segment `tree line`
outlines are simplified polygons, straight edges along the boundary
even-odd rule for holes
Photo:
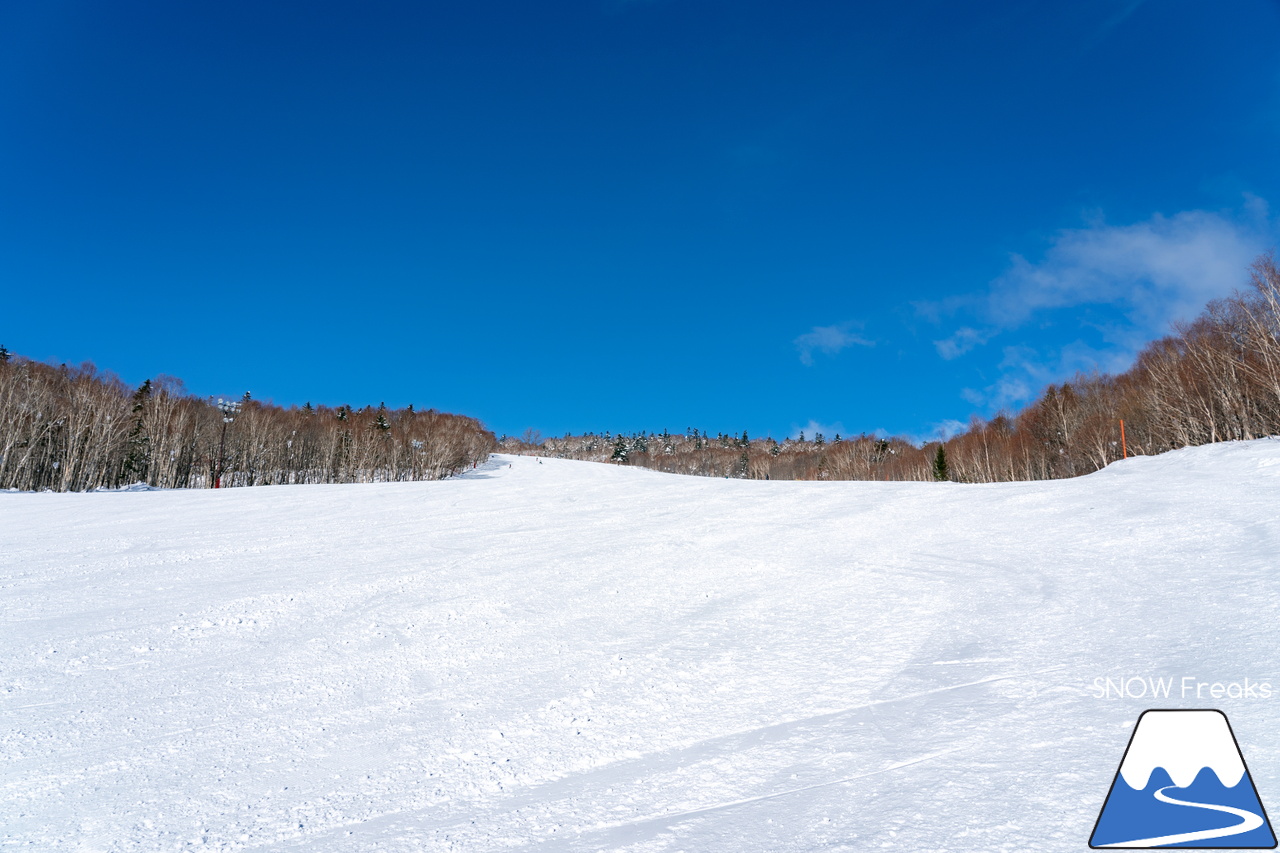
[[[801,436],[781,442],[732,434],[709,435],[692,428],[683,433],[589,434],[548,439],[503,437],[498,443],[501,451],[632,465],[679,474],[758,479],[956,480],[966,482],[993,482],[1073,477],[1099,470],[1127,453],[1148,455],[1186,446],[1280,434],[1280,273],[1273,255],[1265,255],[1250,267],[1250,288],[1208,304],[1194,321],[1175,325],[1170,335],[1147,344],[1130,369],[1120,374],[1080,374],[1067,382],[1048,386],[1040,397],[1016,414],[1004,413],[988,420],[973,418],[967,430],[944,441],[919,446],[902,438],[861,435],[850,437]]]
[[[224,424],[223,413],[211,401],[188,394],[178,379],[162,376],[134,388],[89,364],[74,367],[50,365],[15,356],[0,346],[0,489],[72,491],[119,487],[139,483],[166,488],[211,487],[220,477],[222,486],[421,480],[442,478],[479,464],[495,447],[495,436],[474,418],[414,408],[297,406],[286,408],[244,397],[232,423]]]
[[[142,483],[167,488],[208,487],[220,477],[224,486],[438,479],[479,464],[492,450],[632,465],[678,474],[757,479],[951,480],[989,482],[1070,477],[1094,472],[1122,456],[1120,421],[1130,454],[1154,454],[1179,447],[1280,434],[1280,272],[1272,254],[1253,263],[1249,289],[1210,303],[1195,320],[1175,326],[1171,334],[1147,345],[1125,373],[1080,375],[1050,387],[1019,413],[973,420],[967,430],[944,441],[919,446],[900,437],[803,435],[781,441],[690,429],[683,433],[588,434],[543,440],[534,434],[499,441],[475,419],[428,410],[310,406],[285,408],[247,398],[223,437],[223,415],[211,401],[187,394],[178,379],[162,376],[133,388],[90,364],[54,366],[15,356],[0,346],[0,489],[68,491]]]

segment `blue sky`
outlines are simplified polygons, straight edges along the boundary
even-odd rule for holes
[[[1143,343],[1247,281],[1247,264],[1280,237],[1280,2],[1264,0],[1084,0],[1074,3],[770,3],[747,0],[583,0],[579,2],[162,3],[41,1],[0,6],[0,344],[31,358],[71,363],[91,360],[133,384],[160,373],[180,376],[194,394],[250,393],[282,403],[411,403],[475,415],[499,433],[709,429],[782,437],[802,428],[928,436],[971,417],[1019,407],[1045,385],[1083,369],[1123,370]]]

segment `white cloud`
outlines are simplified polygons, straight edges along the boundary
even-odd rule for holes
[[[1158,214],[1143,222],[1118,227],[1099,222],[1089,227],[1060,231],[1042,260],[1035,264],[1015,254],[1007,271],[993,283],[983,309],[988,320],[1000,328],[1014,328],[1044,310],[1093,304],[1119,305],[1134,326],[1151,336],[1164,333],[1171,322],[1193,318],[1207,301],[1223,296],[1246,283],[1248,265],[1275,240],[1276,231],[1259,199],[1250,199],[1243,216],[1235,217],[1208,211],[1187,211],[1168,217]]]
[[[973,405],[986,408],[990,411],[1014,410],[1034,399],[1047,385],[1068,380],[1077,373],[1116,373],[1128,368],[1132,355],[1128,350],[1098,349],[1078,340],[1059,348],[1047,348],[1039,349],[1027,346],[1008,346],[1004,348],[997,379],[982,389],[964,388],[960,396]]]
[[[968,430],[968,425],[960,421],[953,419],[948,419],[934,425],[932,433],[938,440],[945,441]]]
[[[996,330],[979,330],[966,326],[958,329],[949,337],[941,340],[933,341],[934,345],[941,357],[947,360],[951,360],[985,343],[996,334]]]
[[[904,439],[916,447],[922,447],[930,443],[940,441],[944,442],[955,436],[967,431],[969,424],[953,419],[947,419],[932,425],[924,434],[909,433],[904,435],[899,433],[896,437]],[[882,438],[887,438],[891,437],[889,433],[882,429],[878,429],[872,434]]]
[[[788,437],[794,439],[803,433],[806,439],[812,441],[816,434],[821,433],[827,441],[833,440],[836,435],[847,437],[848,433],[841,421],[824,424],[811,419],[808,423],[802,426],[793,425]]]
[[[1173,323],[1195,318],[1209,301],[1225,296],[1246,284],[1249,264],[1280,236],[1264,200],[1247,195],[1241,210],[1235,214],[1195,210],[1168,217],[1159,214],[1131,225],[1108,225],[1099,217],[1084,228],[1061,230],[1038,263],[1015,254],[1008,270],[993,282],[985,295],[936,306],[940,312],[968,313],[980,322],[963,325],[934,345],[942,359],[954,359],[1022,326],[1074,323],[1077,332],[1088,328],[1101,338],[1102,347],[1077,340],[1062,346],[1005,344],[995,380],[982,388],[965,388],[960,395],[971,404],[991,410],[1014,409],[1036,397],[1047,383],[1064,381],[1077,372],[1122,372],[1146,343],[1169,332]],[[1120,318],[1103,324],[1084,319],[1079,310],[1065,315],[1053,313],[1086,306],[1109,306]]]
[[[1099,214],[1085,227],[1060,231],[1038,262],[1013,254],[1008,269],[990,284],[986,294],[954,297],[943,302],[916,305],[919,314],[935,320],[947,315],[966,317],[968,321],[934,344],[939,356],[950,361],[981,347],[998,336],[1027,325],[1061,322],[1064,316],[1053,312],[1090,306],[1107,306],[1119,313],[1119,320],[1092,327],[1114,351],[1099,353],[1107,363],[1124,365],[1145,343],[1168,332],[1174,322],[1193,319],[1207,303],[1246,285],[1249,264],[1280,239],[1278,223],[1270,217],[1265,200],[1247,194],[1240,210],[1234,213],[1193,210],[1167,217],[1159,214],[1130,225],[1108,225]],[[1065,317],[1082,327],[1079,311]]]
[[[806,365],[813,365],[813,354],[815,350],[830,356],[852,345],[873,346],[874,342],[863,337],[852,330],[860,324],[847,322],[841,324],[823,327],[815,327],[810,331],[795,338],[793,342],[799,352],[801,362]]]

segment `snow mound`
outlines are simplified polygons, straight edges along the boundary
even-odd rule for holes
[[[116,488],[99,487],[91,491],[98,493],[106,493],[158,491],[163,491],[160,488],[151,486],[142,482],[138,482],[129,485]]]

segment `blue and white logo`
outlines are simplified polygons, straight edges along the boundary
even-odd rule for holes
[[[1139,719],[1090,839],[1090,848],[1200,848],[1273,849],[1278,844],[1225,714],[1216,710],[1147,710]]]

